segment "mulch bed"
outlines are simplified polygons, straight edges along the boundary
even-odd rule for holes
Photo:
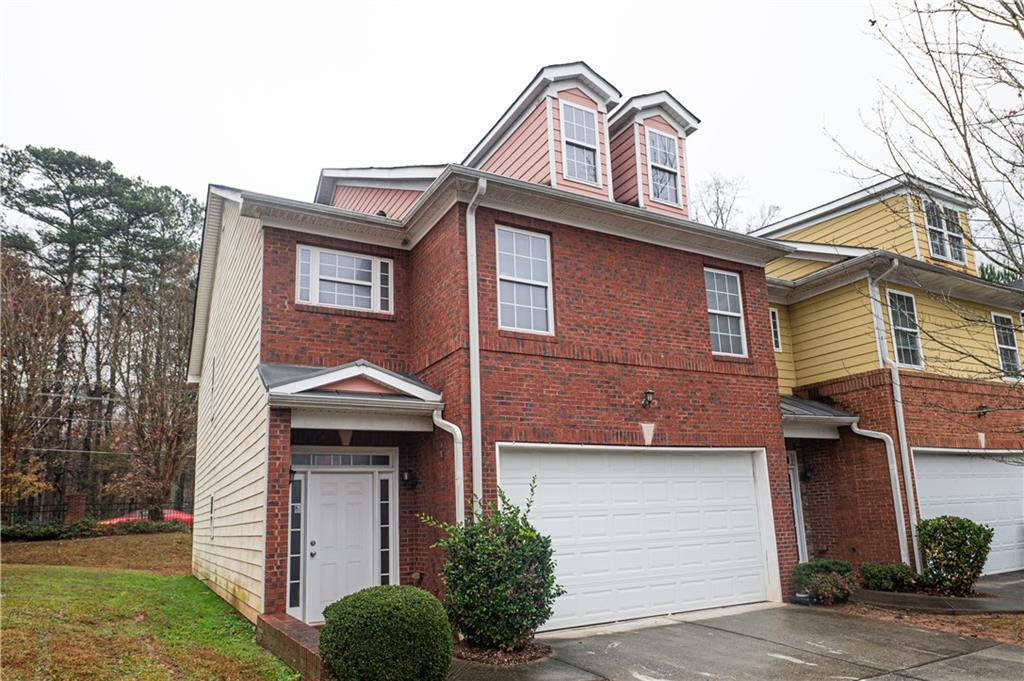
[[[531,640],[522,650],[512,652],[491,650],[476,646],[464,641],[457,641],[454,646],[454,656],[459,659],[499,666],[512,666],[544,658],[550,655],[552,651],[548,645]]]

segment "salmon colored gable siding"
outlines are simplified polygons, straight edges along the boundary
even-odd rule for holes
[[[352,186],[336,186],[332,202],[333,207],[369,214],[374,214],[382,210],[391,218],[402,218],[423,192],[413,190]]]
[[[643,121],[639,126],[639,135],[640,139],[639,150],[641,161],[640,165],[642,176],[642,189],[644,200],[644,206],[652,211],[675,217],[688,218],[688,201],[684,159],[684,144],[682,139],[674,129],[660,116],[651,116]],[[648,160],[648,152],[649,148],[646,131],[647,127],[676,138],[677,142],[677,154],[680,183],[680,206],[675,206],[652,199],[651,194]]]
[[[552,113],[558,188],[564,189],[605,200],[609,199],[607,170],[606,127],[605,114],[598,110],[597,104],[577,87],[559,92],[553,104]],[[562,154],[562,139],[561,108],[563,102],[597,111],[598,163],[598,186],[565,178]]]
[[[480,168],[485,171],[530,182],[541,184],[550,184],[547,127],[547,100],[540,103],[521,123]]]
[[[616,202],[639,206],[638,194],[639,196],[636,151],[636,135],[635,126],[631,125],[622,130],[610,141],[614,195]]]

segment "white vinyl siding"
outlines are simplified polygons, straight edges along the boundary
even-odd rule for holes
[[[964,264],[966,260],[963,232],[960,222],[960,213],[955,209],[941,206],[933,201],[924,201],[925,214],[930,252],[934,257]]]
[[[222,237],[217,251],[216,276],[212,293],[203,372],[199,384],[195,476],[196,511],[195,526],[209,529],[193,535],[193,573],[252,620],[262,611],[264,574],[267,411],[266,395],[256,370],[260,357],[260,337],[263,237],[259,219],[240,217],[238,203],[224,202]],[[215,356],[216,360],[216,392],[213,388]]]
[[[648,157],[650,177],[650,193],[653,200],[678,206],[680,202],[680,183],[678,157],[678,147],[676,138],[646,127],[649,150]]]
[[[562,121],[564,172],[565,178],[596,185],[600,185],[600,176],[597,125],[597,112],[564,102],[562,102]]]
[[[1016,340],[1014,325],[1012,317],[993,313],[992,317],[997,349],[999,356],[1001,369],[1004,376],[1013,378],[1021,376],[1019,353]]]
[[[739,274],[707,268],[704,271],[712,352],[716,354],[736,356],[746,356],[747,352],[746,346],[742,298]]]
[[[504,227],[497,227],[496,231],[499,307],[499,327],[505,329],[546,334],[553,333],[554,325],[551,286],[550,240],[547,235]]]
[[[920,335],[915,300],[911,294],[902,293],[889,290],[888,295],[889,317],[892,328],[894,351],[899,365],[915,368],[923,368],[924,364],[921,348]]]
[[[297,278],[296,300],[302,303],[376,312],[391,313],[393,296],[393,263],[389,259],[300,245],[297,250]]]

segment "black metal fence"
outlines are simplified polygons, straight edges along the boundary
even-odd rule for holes
[[[66,499],[58,503],[39,503],[34,500],[27,500],[16,504],[0,506],[0,524],[7,525],[22,523],[61,524],[89,518],[104,522],[122,522],[138,520],[168,520],[179,521],[191,525],[193,516],[193,506],[191,502],[178,501],[157,505],[143,504],[135,500],[119,501],[89,502],[83,499]]]

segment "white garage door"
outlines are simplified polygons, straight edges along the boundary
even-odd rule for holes
[[[1000,458],[971,456],[960,453],[915,453],[914,459],[921,515],[925,518],[952,515],[964,517],[993,527],[994,531],[991,553],[985,567],[985,574],[1005,572],[1024,568],[1024,466],[1014,464]]]
[[[543,628],[553,629],[766,600],[766,555],[759,526],[753,455],[749,452],[665,451],[589,447],[585,449],[500,449],[499,483],[517,505],[525,501],[532,476],[537,477],[537,492],[530,519],[541,532],[551,536],[557,563],[556,576],[568,593],[557,600],[552,618]]]

